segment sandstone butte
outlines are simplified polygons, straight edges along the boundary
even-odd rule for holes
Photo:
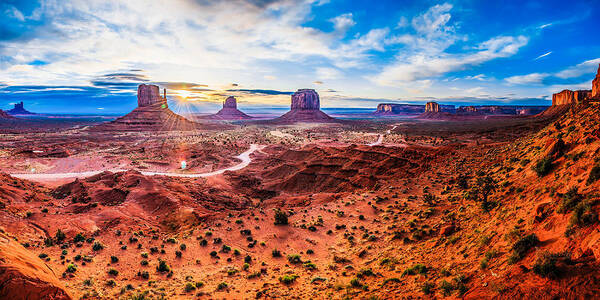
[[[320,99],[318,93],[312,89],[300,89],[291,96],[291,110],[285,114],[269,122],[280,123],[303,122],[335,122],[339,121],[320,110]]]
[[[241,111],[237,107],[237,101],[235,97],[229,96],[223,103],[223,108],[215,114],[198,118],[199,119],[223,120],[242,120],[250,119],[254,118],[250,116]]]
[[[425,108],[425,112],[440,112],[440,105],[438,103],[434,102],[427,102]]]

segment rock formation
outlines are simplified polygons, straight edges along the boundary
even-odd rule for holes
[[[592,90],[582,90],[574,91],[568,90],[564,90],[559,93],[553,94],[552,101],[552,106],[560,105],[564,105],[581,103],[592,95]]]
[[[425,112],[440,112],[440,105],[438,103],[434,102],[427,102],[425,108]]]
[[[43,261],[33,253],[29,251],[13,238],[4,233],[0,233],[0,299],[52,299],[61,300],[72,299],[70,294],[66,292],[65,288],[56,275],[56,273]]]
[[[113,121],[93,127],[92,130],[105,131],[164,131],[193,130],[199,128],[200,124],[188,120],[182,116],[176,114],[168,108],[165,89],[165,97],[161,97],[158,86],[141,84],[138,88],[138,107],[128,114]]]
[[[34,115],[34,113],[32,113],[24,109],[24,103],[21,101],[20,103],[16,103],[14,104],[14,108],[7,111],[5,112],[11,115]]]
[[[377,107],[375,114],[394,115],[414,115],[423,113],[426,109],[426,105],[406,104],[398,104],[384,103],[380,103]],[[455,112],[455,105],[440,105],[440,111],[447,112]]]
[[[215,114],[207,116],[202,117],[198,117],[198,119],[224,120],[241,120],[250,119],[254,118],[250,116],[237,109],[237,101],[235,97],[229,96],[223,103],[223,107],[220,111]]]
[[[291,110],[280,117],[272,120],[269,122],[282,123],[305,122],[337,122],[337,120],[331,117],[320,110],[320,101],[318,93],[312,89],[300,89],[291,96]]]
[[[592,82],[592,92],[591,97],[595,98],[596,99],[600,99],[600,63],[599,66],[596,77]]]

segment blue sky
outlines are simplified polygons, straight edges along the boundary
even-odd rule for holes
[[[421,103],[432,100],[452,104],[548,104],[552,93],[565,89],[589,89],[600,60],[600,39],[596,39],[600,25],[600,0],[573,1],[385,1],[299,0],[178,0],[168,1],[134,0],[127,1],[69,0],[18,1],[1,0],[0,9],[0,109],[8,109],[13,102],[24,101],[31,111],[54,113],[125,113],[136,106],[136,86],[141,83],[154,83],[167,88],[173,107],[211,113],[227,95],[237,96],[241,108],[289,106],[289,93],[301,88],[315,88],[321,96],[323,107],[374,107],[380,102]]]

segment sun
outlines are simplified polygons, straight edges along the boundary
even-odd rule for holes
[[[180,98],[186,100],[190,97],[192,96],[192,92],[187,90],[179,90],[176,92],[179,97]]]

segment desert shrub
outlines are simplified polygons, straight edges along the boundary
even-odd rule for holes
[[[539,242],[539,240],[535,234],[530,234],[520,239],[513,245],[512,250],[512,254],[509,258],[509,264],[513,264],[519,261],[528,253],[530,249],[536,246]]]
[[[272,252],[272,256],[275,257],[281,257],[282,255],[280,251],[276,249],[273,249]]]
[[[221,252],[225,253],[229,253],[231,251],[231,247],[227,245],[222,245],[222,247]]]
[[[195,284],[191,282],[187,282],[184,289],[185,289],[186,292],[190,292],[195,290],[196,288]]]
[[[557,266],[557,262],[560,260],[570,261],[570,257],[569,253],[557,253],[543,252],[536,260],[533,266],[533,272],[539,276],[548,278],[555,279],[561,276],[564,271],[561,267]]]
[[[426,266],[422,264],[417,264],[412,267],[406,269],[402,274],[402,276],[409,275],[423,274],[427,273],[428,270]]]
[[[305,262],[303,265],[306,269],[311,270],[316,270],[317,268],[316,264],[315,264],[311,262]]]
[[[384,286],[389,283],[392,282],[397,283],[401,282],[399,278],[394,277],[392,278],[387,278],[383,281],[382,286]]]
[[[59,229],[58,229],[55,235],[55,238],[58,243],[60,243],[65,240],[66,236],[64,232],[63,232]]]
[[[297,264],[302,263],[302,261],[300,255],[296,254],[292,254],[287,256],[288,261],[293,264]]]
[[[581,202],[577,204],[573,210],[573,212],[570,217],[567,229],[566,235],[569,236],[572,231],[574,226],[583,226],[590,225],[596,223],[598,219],[598,215],[592,209],[592,200],[587,200]]]
[[[421,289],[423,293],[427,295],[432,293],[434,288],[435,288],[435,284],[430,282],[426,282],[422,285]]]
[[[119,260],[117,256],[112,256],[110,257],[111,263],[117,263]]]
[[[117,276],[119,272],[115,269],[114,268],[110,268],[108,272],[108,274],[113,276]]]
[[[159,263],[157,267],[157,271],[162,273],[169,272],[171,270],[169,266],[166,262],[166,261],[159,259]]]
[[[68,264],[66,270],[67,273],[72,273],[76,272],[77,268],[74,264]]]
[[[578,193],[578,189],[576,186],[572,186],[566,193],[562,195],[561,200],[559,203],[557,210],[558,213],[566,213],[570,211],[581,201],[583,197]]]
[[[533,167],[533,169],[539,177],[543,177],[548,174],[549,174],[553,167],[552,163],[552,159],[548,157],[544,157],[536,162],[536,163]]]
[[[146,280],[150,279],[149,278],[149,273],[146,271],[138,271],[137,276],[138,276]]]
[[[596,163],[592,168],[588,177],[587,182],[586,180],[587,185],[589,185],[595,182],[599,179],[600,179],[600,163]]]
[[[350,284],[352,287],[361,288],[362,288],[363,285],[362,284],[360,280],[360,278],[356,277],[352,279],[351,278]]]
[[[287,285],[292,283],[295,282],[296,279],[300,277],[299,276],[294,274],[290,274],[292,275],[285,275],[280,277],[279,280],[282,283]]]
[[[177,258],[181,258],[182,256],[182,252],[178,250],[174,252],[176,253],[175,254]]]
[[[226,289],[228,288],[228,284],[226,282],[222,282],[218,284],[217,289],[217,290],[221,290]]]
[[[83,242],[85,241],[85,237],[82,233],[78,233],[73,239],[73,242],[76,243]]]
[[[94,251],[98,251],[104,249],[104,245],[99,242],[94,242],[93,247],[92,245],[92,250]]]
[[[186,244],[181,244],[180,246],[180,250],[185,251],[187,247]]]
[[[274,209],[274,224],[277,225],[287,225],[288,223],[288,217],[287,213],[284,212],[279,209]]]

